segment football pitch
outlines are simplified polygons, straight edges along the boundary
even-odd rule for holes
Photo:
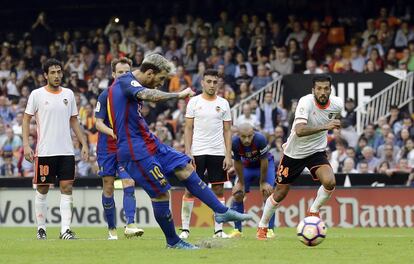
[[[166,263],[188,264],[207,263],[239,264],[244,263],[254,264],[259,263],[336,263],[350,263],[354,264],[367,263],[414,263],[414,228],[358,228],[352,229],[330,228],[324,242],[317,247],[309,248],[300,243],[296,237],[295,230],[291,228],[284,228],[276,229],[277,238],[266,241],[259,241],[255,239],[255,231],[252,227],[244,229],[244,237],[239,239],[211,239],[212,228],[195,228],[191,230],[191,236],[189,241],[201,245],[203,249],[195,251],[189,251],[165,249],[165,242],[161,231],[157,228],[146,228],[143,237],[126,240],[122,235],[118,241],[106,241],[106,228],[73,228],[80,240],[72,241],[62,241],[58,239],[58,228],[48,228],[48,241],[36,241],[35,236],[35,228],[2,228],[0,230],[0,263],[31,263],[70,263],[75,264],[86,263],[90,264],[97,263],[147,263],[151,264]],[[119,236],[122,229],[118,229]]]

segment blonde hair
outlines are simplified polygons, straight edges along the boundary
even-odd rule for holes
[[[168,75],[173,74],[174,74],[176,70],[175,65],[164,57],[158,54],[154,53],[146,56],[143,61],[140,67],[140,71],[142,72],[146,72],[147,70],[151,69],[156,73],[160,73],[158,72],[166,71]]]

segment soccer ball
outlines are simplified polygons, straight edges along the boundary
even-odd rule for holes
[[[308,246],[316,246],[322,242],[325,238],[326,237],[327,229],[325,223],[319,218],[314,216],[310,216],[305,218],[298,224],[297,229],[297,235],[300,241],[304,244]]]

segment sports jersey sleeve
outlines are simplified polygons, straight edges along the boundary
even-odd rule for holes
[[[197,99],[193,98],[189,100],[188,104],[187,104],[185,117],[188,118],[194,118],[195,116],[195,100]]]
[[[78,111],[75,98],[74,93],[71,91],[71,116],[76,116],[78,115]]]
[[[267,142],[266,138],[262,135],[258,135],[257,140],[257,145],[259,149],[260,153],[260,158],[267,158],[267,155],[269,151],[270,147],[267,143]]]
[[[37,105],[35,97],[35,93],[37,92],[32,92],[29,97],[25,111],[26,114],[33,115],[36,113],[37,109]]]
[[[137,81],[132,77],[132,73],[128,73],[118,78],[118,81],[120,86],[125,96],[130,99],[136,101],[138,101],[137,94],[145,89],[147,89],[140,85],[138,81]]]
[[[233,137],[232,142],[232,155],[234,160],[239,161],[241,160],[241,155],[240,157],[238,149],[239,145],[238,141],[239,141],[237,137]]]
[[[99,95],[95,110],[95,116],[96,118],[105,119],[105,118],[107,114],[107,91],[105,90]]]
[[[295,113],[295,121],[298,123],[306,123],[305,119],[307,121],[310,113],[310,108],[307,100],[305,99],[307,98],[301,98],[298,103]],[[298,120],[298,119],[302,119],[303,120]]]
[[[229,104],[227,100],[225,100],[225,106],[223,118],[223,121],[229,121],[233,120],[231,118],[231,113]]]

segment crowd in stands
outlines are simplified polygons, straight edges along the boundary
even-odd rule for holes
[[[414,71],[414,30],[410,14],[401,17],[390,14],[388,8],[381,8],[377,17],[367,18],[365,25],[355,24],[351,21],[326,16],[323,20],[306,20],[291,14],[286,21],[278,21],[270,12],[264,15],[246,14],[231,19],[226,11],[220,12],[215,22],[188,14],[184,17],[171,16],[168,24],[159,24],[148,18],[141,24],[131,21],[124,22],[114,17],[104,26],[86,31],[78,30],[55,31],[46,14],[42,12],[24,35],[15,35],[11,32],[1,41],[0,66],[0,177],[14,176],[33,177],[33,166],[22,157],[22,119],[28,96],[33,90],[46,84],[40,65],[49,57],[57,58],[63,62],[65,74],[63,86],[72,89],[75,93],[79,110],[79,119],[85,130],[92,152],[89,161],[81,161],[79,142],[74,138],[77,163],[77,173],[79,177],[94,176],[98,170],[94,153],[97,140],[97,131],[94,125],[94,110],[97,96],[112,83],[110,63],[113,58],[128,57],[133,61],[133,67],[139,67],[145,56],[154,52],[162,54],[176,64],[177,70],[163,89],[174,92],[190,87],[200,93],[202,73],[208,68],[215,68],[221,73],[218,94],[228,100],[232,106],[273,81],[277,76],[295,73],[313,74],[326,72],[333,73],[372,72],[397,69]],[[396,107],[392,107],[390,117],[379,120],[377,124],[368,125],[360,137],[355,130],[355,102],[350,98],[345,102],[346,112],[343,121],[343,129],[333,132],[329,137],[328,153],[335,172],[358,173],[384,173],[391,176],[396,172],[410,172],[414,165],[414,129],[412,116],[407,112],[402,112]],[[286,140],[294,115],[296,101],[288,108],[275,104],[271,94],[266,94],[264,104],[260,106],[254,98],[243,105],[243,113],[234,123],[234,131],[237,132],[237,124],[249,122],[267,135],[271,145],[271,151],[278,160],[282,151],[282,145]],[[180,150],[184,150],[183,129],[186,104],[185,100],[160,104],[146,103],[142,109],[142,114],[153,132],[164,142]],[[30,141],[34,148],[36,144],[36,124],[32,118]]]

